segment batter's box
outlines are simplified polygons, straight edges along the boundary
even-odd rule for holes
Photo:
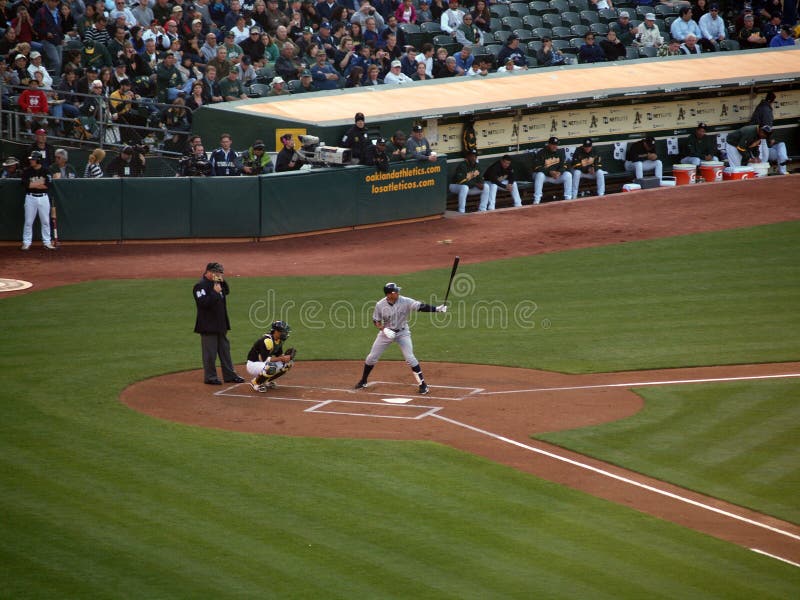
[[[404,404],[391,404],[342,400],[328,400],[308,408],[303,412],[309,412],[351,416],[387,418],[416,420],[424,418],[438,412],[443,407],[435,407]]]
[[[429,399],[458,401],[483,392],[484,388],[438,385],[429,385],[430,393],[423,398]],[[416,389],[407,383],[392,382],[386,381],[373,381],[368,384],[367,388],[356,391],[359,394],[368,394],[386,396],[399,396],[418,395],[414,392],[407,391]]]

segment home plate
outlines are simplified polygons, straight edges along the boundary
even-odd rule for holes
[[[384,398],[381,400],[388,403],[401,404],[405,404],[411,402],[412,400],[411,398],[395,397],[391,398]]]

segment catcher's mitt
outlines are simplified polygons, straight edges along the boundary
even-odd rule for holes
[[[285,354],[289,356],[291,361],[295,360],[296,353],[296,349],[294,348],[288,348],[285,352]]]

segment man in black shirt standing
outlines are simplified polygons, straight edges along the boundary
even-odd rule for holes
[[[218,378],[216,368],[216,359],[219,355],[224,382],[241,383],[245,380],[234,371],[230,351],[230,345],[227,335],[230,325],[225,298],[231,292],[225,279],[223,266],[215,261],[207,265],[203,276],[193,289],[193,294],[197,308],[197,317],[194,331],[200,334],[204,372],[204,383],[212,385],[221,385],[222,381]]]
[[[50,202],[48,192],[52,180],[51,175],[43,168],[43,152],[33,150],[29,157],[29,166],[23,170],[21,180],[26,192],[24,210],[25,217],[21,250],[26,251],[31,248],[33,233],[33,225],[38,214],[41,227],[41,234],[44,248],[55,251],[55,247],[51,242],[50,215]]]

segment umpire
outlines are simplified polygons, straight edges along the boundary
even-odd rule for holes
[[[200,335],[204,373],[204,384],[221,385],[222,381],[218,378],[216,368],[216,358],[219,356],[224,382],[241,383],[246,381],[234,371],[227,332],[231,328],[227,311],[226,297],[231,292],[225,279],[223,266],[215,261],[207,265],[203,276],[193,289],[193,294],[197,307],[197,317],[194,331]]]

